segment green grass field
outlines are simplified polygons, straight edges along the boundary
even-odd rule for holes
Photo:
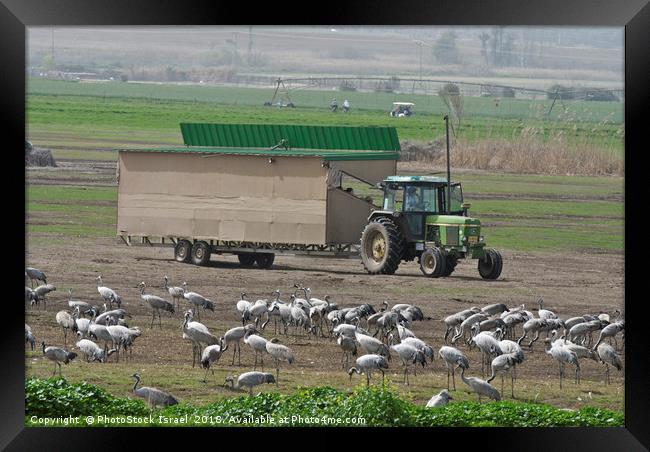
[[[122,146],[144,146],[182,143],[178,123],[184,122],[264,123],[361,126],[395,126],[401,140],[429,141],[444,135],[443,115],[448,112],[439,96],[419,95],[406,97],[416,103],[417,114],[409,118],[391,118],[388,114],[392,101],[405,99],[403,95],[380,93],[296,91],[291,99],[299,106],[293,109],[261,106],[273,95],[269,89],[122,83],[84,83],[30,79],[28,85],[27,108],[28,137],[34,144],[59,149],[110,149]],[[551,102],[546,100],[501,99],[497,107],[493,99],[466,97],[464,101],[464,114],[458,136],[466,140],[499,139],[517,140],[523,134],[533,134],[541,141],[560,136],[573,146],[591,146],[608,151],[623,152],[622,103],[573,101],[554,106],[550,116],[546,117]],[[350,114],[328,112],[331,96],[349,97],[353,110]]]

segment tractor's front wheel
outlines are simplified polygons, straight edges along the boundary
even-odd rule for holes
[[[443,276],[445,277],[447,258],[439,248],[429,248],[424,251],[420,257],[420,268],[424,275],[436,278]]]
[[[456,268],[458,262],[458,258],[455,256],[449,256],[449,254],[446,258],[445,266],[445,270],[443,274],[442,275],[443,277],[447,277],[451,275],[455,269],[455,266]]]
[[[371,221],[364,229],[361,238],[361,256],[363,264],[369,274],[394,274],[398,267],[404,252],[404,239],[399,227],[392,219],[385,217],[379,217]]]
[[[503,263],[501,254],[497,250],[493,249],[485,249],[485,256],[483,259],[479,259],[478,264],[478,269],[479,273],[482,278],[492,280],[496,279],[500,276],[502,269]]]

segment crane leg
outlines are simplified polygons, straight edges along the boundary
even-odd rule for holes
[[[513,399],[515,398],[514,393],[514,378],[511,372],[511,395]]]
[[[279,384],[279,362],[276,362],[276,386],[280,385]]]
[[[502,381],[501,394],[503,398],[504,395],[504,376],[502,373],[501,377]]]

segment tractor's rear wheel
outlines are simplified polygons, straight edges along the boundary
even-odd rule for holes
[[[420,257],[420,268],[424,275],[435,278],[445,276],[447,259],[443,252],[438,248],[429,248],[424,251]]]
[[[404,253],[404,239],[399,227],[392,219],[385,217],[379,217],[374,219],[365,227],[361,237],[361,253],[362,261],[366,270],[371,274],[393,274],[397,269]]]
[[[479,259],[478,264],[478,270],[481,277],[485,279],[489,279],[493,280],[498,278],[501,274],[503,263],[501,254],[497,250],[493,249],[485,249],[485,256],[483,259]]]
[[[176,244],[174,248],[174,256],[176,261],[185,263],[189,263],[191,260],[191,256],[192,244],[187,240],[179,240]]]
[[[264,269],[266,269],[271,268],[272,264],[273,264],[275,255],[272,253],[258,253],[260,254],[256,254],[255,261],[258,267]]]
[[[211,251],[210,250],[210,246],[204,241],[198,241],[192,246],[191,253],[191,257],[192,263],[196,265],[203,266],[207,265],[210,260]]]
[[[240,254],[238,255],[238,259],[242,267],[247,268],[251,268],[254,266],[255,262],[256,255],[252,253],[247,253],[245,254]]]
[[[458,258],[455,256],[449,256],[449,254],[446,258],[445,266],[445,270],[443,274],[442,275],[443,277],[447,277],[451,275],[455,269],[456,266],[458,262]]]

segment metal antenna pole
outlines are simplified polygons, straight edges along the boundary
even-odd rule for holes
[[[447,196],[446,207],[447,214],[450,214],[451,200],[451,189],[450,166],[450,156],[449,133],[449,119],[448,115],[445,115],[444,118],[446,126],[446,139],[447,161]]]

